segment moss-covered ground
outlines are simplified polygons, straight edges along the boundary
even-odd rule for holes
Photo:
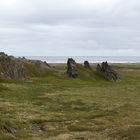
[[[50,73],[45,76],[37,77],[32,77],[33,83],[28,83],[13,81],[1,81],[0,84],[0,140],[124,140],[140,140],[140,64],[114,64],[113,66],[119,73],[121,77],[121,80],[116,82],[111,82],[107,81],[100,77],[88,74],[87,76],[80,77],[75,79],[57,76]],[[65,71],[65,65],[56,65],[55,68],[59,71]],[[93,64],[93,69],[95,66]]]

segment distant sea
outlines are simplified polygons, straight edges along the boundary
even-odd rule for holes
[[[90,62],[91,63],[100,63],[104,61],[108,61],[110,63],[140,63],[140,56],[26,56],[26,58],[35,60],[39,60],[46,61],[48,63],[66,63],[68,58],[73,58],[76,62],[81,63],[82,63],[86,60]]]

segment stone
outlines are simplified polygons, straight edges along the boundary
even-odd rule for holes
[[[4,53],[0,53],[0,77],[12,79],[15,79],[26,78],[27,76],[25,69],[23,65],[18,59],[13,57],[14,56],[9,56]]]
[[[0,52],[0,56],[5,56],[7,55],[3,52]]]
[[[67,62],[67,73],[69,77],[75,78],[79,76],[77,69],[77,65],[75,61],[76,60],[74,60],[71,58],[69,58]]]
[[[88,69],[92,69],[88,61],[84,61],[84,67]]]
[[[32,81],[29,76],[39,76],[44,75],[46,76],[48,71],[49,71],[53,72],[54,70],[45,60],[44,62],[40,60],[33,60],[27,59],[24,57],[18,57],[10,56],[4,53],[5,52],[0,52],[0,78],[3,79],[12,79],[23,80],[24,82],[31,83]]]
[[[100,64],[97,65],[96,72],[101,75],[106,79],[112,81],[116,81],[120,79],[120,77],[118,73],[111,68],[111,65],[110,67],[107,61],[106,62],[102,62],[101,66]]]

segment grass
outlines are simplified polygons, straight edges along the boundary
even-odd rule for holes
[[[140,64],[114,64],[113,67],[118,71],[122,78],[121,81],[115,82],[110,82],[103,79],[97,76],[91,74],[80,77],[76,79],[69,78],[59,77],[53,74],[49,74],[45,77],[32,77],[33,83],[13,82],[4,81],[0,83],[0,140],[45,140],[49,139],[64,140],[74,139],[87,140],[111,140],[115,139],[118,140],[122,139],[129,140],[139,140],[140,138],[140,76]],[[54,67],[62,72],[65,66],[63,65],[61,66],[59,65]],[[81,69],[80,73],[83,74],[84,70]]]

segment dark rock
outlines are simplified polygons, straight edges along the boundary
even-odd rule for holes
[[[88,69],[91,69],[91,67],[88,61],[84,61],[84,67]]]
[[[27,76],[25,69],[22,63],[16,58],[12,56],[9,56],[4,53],[0,53],[0,77],[13,79],[17,79],[26,78]]]
[[[42,62],[48,67],[51,68],[51,67],[46,61]]]
[[[0,56],[7,56],[4,52],[0,52]]]
[[[77,65],[75,61],[76,60],[74,60],[71,58],[69,58],[67,62],[67,72],[68,76],[74,78],[78,77],[79,73],[78,75],[77,66],[76,68]]]
[[[23,80],[25,82],[30,83],[32,82],[30,78],[29,79],[29,75],[32,76],[46,76],[49,71],[52,72],[55,70],[45,61],[44,62],[39,60],[33,60],[27,59],[24,57],[19,57],[17,58],[13,56],[10,56],[2,52],[0,52],[0,78],[5,79],[12,79]]]
[[[107,80],[116,81],[120,79],[120,77],[117,72],[112,69],[111,66],[109,66],[107,62],[103,62],[100,66],[100,64],[97,65],[96,72],[101,75],[105,77]]]

